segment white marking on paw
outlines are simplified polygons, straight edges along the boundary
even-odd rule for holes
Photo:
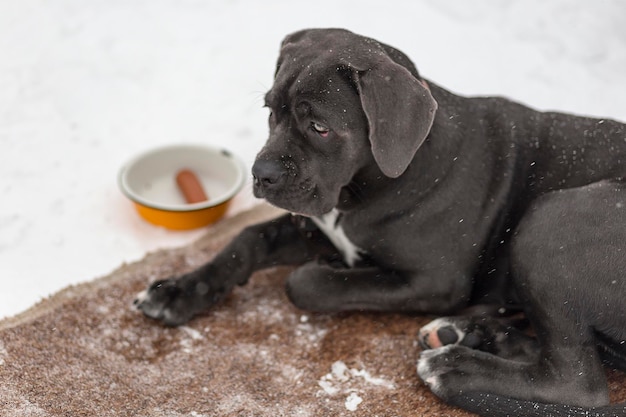
[[[336,209],[334,209],[329,212],[321,216],[311,218],[317,226],[328,238],[341,253],[347,265],[351,267],[359,260],[362,259],[358,252],[364,252],[354,244],[346,235],[342,227],[336,223],[340,212]]]
[[[428,378],[432,374],[438,370],[433,369],[430,363],[437,356],[445,354],[455,346],[453,345],[447,345],[440,348],[427,350],[423,351],[420,355],[418,362],[417,370],[419,375],[424,379]]]
[[[457,341],[451,345],[459,344],[465,337],[466,333],[462,331],[455,325],[449,320],[445,318],[439,318],[432,321],[420,329],[419,333],[419,337],[425,342],[427,342],[428,335],[432,333],[436,334],[437,330],[446,327],[450,327],[454,330],[457,335]],[[434,348],[438,348],[441,346],[431,346]]]
[[[420,377],[422,377],[422,379],[427,378],[426,375],[430,374],[429,367],[429,366],[427,358],[422,357],[418,360],[417,367],[417,372]]]
[[[439,395],[441,388],[441,381],[438,375],[437,376],[433,376],[426,379],[424,382],[431,391],[437,395]]]
[[[137,294],[135,298],[136,302],[135,304],[139,305],[140,304],[144,302],[147,298],[148,296],[148,292],[147,290],[143,290]]]
[[[437,328],[441,327],[441,323],[445,320],[442,318],[438,318],[434,320],[433,320],[424,326],[420,329],[420,333],[424,332],[424,333],[428,332],[429,333],[432,331],[437,329]]]
[[[430,389],[436,394],[440,392],[441,386],[441,382],[440,375],[446,372],[444,369],[433,367],[431,361],[436,357],[440,355],[445,354],[455,346],[453,345],[447,345],[437,349],[428,350],[421,353],[419,361],[418,360],[417,371],[419,376]]]
[[[423,351],[420,355],[417,365],[417,371],[419,376],[423,379],[425,379],[429,377],[431,373],[430,360],[432,357],[436,356],[439,350],[444,349],[442,348],[438,349],[435,349]]]
[[[428,358],[421,357],[417,365],[417,371],[418,375],[427,386],[430,387],[437,383],[436,376],[431,373],[430,365],[428,359]]]

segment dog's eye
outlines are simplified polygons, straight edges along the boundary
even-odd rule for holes
[[[323,137],[327,137],[329,133],[329,129],[327,127],[316,122],[311,122],[311,129],[315,131],[318,134]]]

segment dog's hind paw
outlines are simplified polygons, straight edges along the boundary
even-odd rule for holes
[[[421,328],[418,334],[418,341],[423,349],[436,349],[445,346],[456,345],[494,354],[504,358],[519,360],[530,361],[538,355],[539,351],[536,339],[527,335],[516,326],[501,319],[490,317],[459,316],[439,318]]]
[[[440,384],[439,378],[439,374],[444,370],[440,369],[438,370],[431,367],[430,359],[439,353],[438,350],[426,350],[421,353],[419,359],[417,363],[417,372],[419,376],[424,382],[433,392],[437,391]]]
[[[421,328],[418,334],[418,340],[423,349],[434,349],[449,345],[460,345],[472,348],[477,348],[487,342],[489,337],[485,327],[476,323],[469,317],[445,317],[434,320],[425,326]]]
[[[456,386],[455,381],[456,367],[459,365],[457,359],[461,358],[461,355],[466,348],[453,345],[448,345],[437,349],[426,350],[421,353],[417,365],[417,372],[419,376],[432,392],[439,397],[444,399],[453,394]]]

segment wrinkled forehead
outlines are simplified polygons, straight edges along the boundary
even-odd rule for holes
[[[317,30],[313,29],[296,32],[286,36],[282,42],[280,51],[279,64],[283,61],[289,59],[308,58],[312,58],[321,52],[335,53],[339,50],[348,48],[358,40],[359,36],[345,30],[337,29],[323,29]]]
[[[348,108],[356,107],[358,96],[355,87],[347,73],[336,65],[324,65],[320,62],[320,66],[306,65],[297,69],[281,70],[277,76],[273,86],[265,97],[265,104],[273,109],[293,109],[306,103],[319,110],[323,108],[329,111],[335,111],[337,107]]]
[[[287,36],[282,43],[277,68],[277,74],[284,65],[296,66],[309,65],[319,61],[332,62],[349,67],[353,66],[361,71],[367,68],[362,68],[364,61],[376,61],[376,56],[383,56],[385,52],[381,44],[372,39],[364,37],[342,29],[311,29],[297,32]]]
[[[274,81],[274,85],[265,98],[268,103],[284,102],[289,98],[281,95],[293,96],[305,94],[310,90],[319,89],[321,83],[325,83],[329,80],[341,80],[341,74],[352,69],[359,70],[366,69],[362,63],[375,61],[375,56],[384,54],[382,47],[376,41],[339,29],[322,29],[297,32],[285,38],[282,44]]]

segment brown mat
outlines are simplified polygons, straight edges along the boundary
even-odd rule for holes
[[[314,315],[295,309],[286,298],[282,287],[288,268],[277,268],[256,274],[248,286],[236,289],[232,296],[209,313],[180,328],[172,329],[160,326],[133,311],[130,305],[134,295],[152,281],[189,270],[207,261],[244,225],[274,216],[278,213],[264,205],[222,222],[196,243],[180,249],[155,252],[138,263],[123,266],[108,276],[83,285],[68,288],[17,317],[0,322],[0,416],[142,416],[146,417],[271,416],[471,416],[464,412],[444,405],[429,393],[416,375],[415,364],[419,350],[415,342],[416,331],[430,318],[385,314]],[[623,374],[610,372],[613,400],[626,400]]]

